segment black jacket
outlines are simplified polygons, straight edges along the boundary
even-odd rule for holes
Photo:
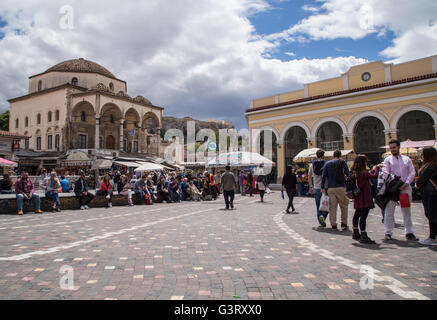
[[[296,175],[292,174],[288,175],[285,175],[283,178],[282,185],[283,187],[284,185],[285,189],[292,190],[296,190],[297,184],[297,180]]]
[[[390,174],[385,181],[383,185],[379,191],[375,199],[375,202],[383,211],[390,200],[395,201],[399,201],[399,196],[400,192],[399,188],[405,184],[401,181],[400,177]]]
[[[81,193],[81,180],[80,178],[75,182],[74,189],[74,193],[79,194]],[[89,188],[88,183],[86,179],[84,179],[84,192],[88,192]]]
[[[421,193],[421,194],[432,195],[437,195],[437,189],[432,185],[433,184],[429,181],[432,180],[436,186],[437,184],[437,167],[433,163],[426,168],[421,171],[419,177],[417,181],[417,184]]]

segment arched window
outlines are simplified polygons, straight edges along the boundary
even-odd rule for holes
[[[114,92],[114,86],[112,82],[109,84],[109,88],[111,92]]]
[[[29,118],[27,117],[25,117],[25,127],[28,127],[29,125]]]
[[[82,122],[86,122],[86,115],[85,111],[82,111],[81,114],[81,120]]]
[[[78,80],[75,76],[73,79],[72,77],[71,83],[72,85],[77,86],[78,84]]]
[[[41,124],[41,115],[39,114],[37,114],[37,123],[38,125]]]
[[[56,110],[55,113],[55,121],[59,121],[60,117],[60,113],[59,110]]]
[[[42,89],[42,80],[39,80],[38,83],[38,91],[41,91]]]
[[[16,119],[15,122],[15,128],[18,129],[19,127],[19,119]]]
[[[51,122],[52,120],[52,113],[50,110],[48,113],[48,122]]]

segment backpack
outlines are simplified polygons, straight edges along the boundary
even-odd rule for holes
[[[344,175],[345,177],[344,170],[344,160],[340,159],[339,160],[335,160],[333,164],[334,170],[334,178],[337,183],[340,184],[344,182]]]
[[[359,187],[358,186],[356,177],[353,175],[351,174],[347,177],[346,182],[346,195],[349,199],[353,199],[359,196],[361,191]]]
[[[314,161],[313,162],[313,171],[315,175],[321,176],[323,172],[323,169],[325,162],[324,160],[316,160]]]

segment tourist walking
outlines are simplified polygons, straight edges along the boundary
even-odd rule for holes
[[[354,199],[354,205],[355,213],[353,219],[353,234],[352,238],[366,244],[375,244],[375,242],[368,237],[366,230],[366,222],[370,209],[374,209],[374,204],[371,189],[371,180],[378,177],[379,166],[374,166],[370,174],[367,170],[367,157],[364,155],[358,155],[355,160],[351,169],[352,177],[356,179],[356,185],[359,189],[359,194]]]
[[[251,169],[249,169],[249,172],[247,176],[247,179],[249,187],[248,192],[249,190],[250,197],[253,197],[253,182],[254,184],[253,177],[253,170]]]
[[[327,181],[322,188],[322,181],[323,168],[326,162],[324,158],[325,151],[319,149],[316,154],[317,159],[310,164],[309,172],[308,181],[310,189],[310,193],[314,195],[315,199],[317,216],[317,220],[322,228],[326,227],[326,220],[328,215],[328,211],[319,211],[320,205],[320,201],[322,194],[322,190],[323,189],[327,189]]]
[[[287,195],[289,199],[288,205],[286,211],[287,214],[291,214],[290,213],[289,209],[291,208],[293,213],[295,210],[293,203],[293,199],[297,194],[297,179],[294,167],[290,166],[287,170],[282,180],[282,186],[281,191],[283,192],[285,187]]]
[[[429,238],[420,241],[421,244],[426,245],[437,246],[437,238],[436,240],[437,232],[437,150],[432,147],[424,148],[422,152],[422,158],[423,164],[419,172],[419,177],[416,183],[416,189],[419,189],[421,195],[425,213],[429,223]]]
[[[40,196],[34,193],[34,184],[30,178],[27,172],[23,171],[21,174],[21,178],[15,182],[15,188],[17,203],[18,215],[23,215],[23,201],[33,199],[35,208],[35,213],[41,214],[44,212],[40,208]]]
[[[61,184],[59,180],[56,176],[56,172],[55,171],[51,171],[50,176],[47,177],[43,182],[42,187],[45,191],[45,194],[46,198],[52,199],[54,203],[53,206],[53,210],[57,212],[61,212],[60,206],[60,202],[59,198],[58,189],[61,188]]]
[[[230,166],[228,164],[225,168],[226,170],[224,174],[222,175],[221,179],[224,196],[226,207],[225,209],[228,210],[229,208],[234,209],[234,203],[233,203],[235,195],[235,190],[237,183],[236,179],[234,175],[230,170]]]
[[[403,199],[401,206],[401,211],[403,216],[403,220],[405,228],[406,238],[408,240],[416,241],[419,239],[414,235],[413,224],[411,214],[412,189],[410,185],[414,180],[416,172],[410,158],[400,154],[400,144],[399,140],[390,140],[389,145],[391,155],[385,159],[383,168],[384,178],[385,180],[391,174],[399,177],[403,184],[399,189],[400,193],[399,197]],[[395,223],[394,215],[397,204],[397,201],[389,200],[385,209],[385,220],[384,224],[385,232],[385,240],[391,240]],[[407,195],[405,198],[401,195]]]
[[[264,202],[264,198],[265,192],[267,188],[267,181],[266,177],[264,173],[263,165],[261,165],[259,169],[259,174],[256,180],[256,187],[259,192],[261,201],[262,204]]]
[[[88,204],[93,200],[94,196],[94,195],[89,192],[89,187],[84,170],[79,172],[80,177],[79,178],[75,183],[74,188],[74,192],[76,196],[78,199],[80,207],[80,210],[84,210],[89,209]]]
[[[333,155],[334,159],[328,162],[324,165],[321,184],[323,187],[322,192],[329,195],[329,210],[330,222],[332,229],[337,230],[337,207],[339,204],[341,211],[341,230],[343,231],[348,230],[348,208],[349,200],[346,196],[346,181],[345,177],[350,175],[350,173],[346,163],[341,157],[341,150],[335,150]],[[325,187],[326,179],[328,182],[328,188],[327,192]]]

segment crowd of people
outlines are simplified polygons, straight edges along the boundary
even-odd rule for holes
[[[112,207],[114,192],[127,197],[128,206],[134,206],[134,196],[143,204],[148,205],[165,202],[170,203],[186,201],[203,201],[216,200],[220,194],[224,194],[227,208],[233,207],[233,200],[236,191],[244,195],[248,192],[252,197],[254,192],[252,181],[254,180],[252,168],[246,174],[243,170],[232,173],[229,167],[226,171],[216,169],[211,172],[195,173],[191,171],[179,171],[175,172],[165,171],[156,171],[148,172],[137,175],[130,173],[124,174],[117,170],[107,171],[98,181],[95,194],[91,193],[89,181],[84,171],[79,171],[79,177],[76,181],[70,182],[63,176],[58,176],[54,170],[49,173],[43,168],[38,180],[38,187],[43,190],[46,198],[53,201],[53,211],[61,212],[59,194],[73,192],[78,200],[80,210],[87,210],[91,201],[97,196],[105,198],[108,209]],[[40,196],[35,190],[35,186],[28,173],[22,171],[14,184],[9,174],[5,174],[0,183],[0,193],[5,194],[16,194],[18,215],[23,215],[23,200],[34,200],[35,213],[42,213],[40,206]],[[267,185],[265,175],[260,175],[258,185],[262,200]],[[233,184],[229,179],[230,175],[235,179]]]
[[[352,199],[355,211],[352,220],[353,233],[352,238],[366,244],[376,244],[374,240],[370,239],[366,230],[366,223],[370,210],[375,208],[375,203],[380,207],[384,224],[385,240],[390,242],[393,238],[393,230],[395,226],[394,214],[397,206],[400,206],[405,228],[405,236],[408,241],[420,241],[415,235],[411,214],[412,193],[412,185],[420,192],[424,208],[424,213],[429,223],[429,237],[419,242],[424,245],[437,246],[437,150],[432,147],[424,148],[421,155],[422,165],[417,176],[411,158],[400,154],[400,141],[391,139],[389,146],[391,154],[381,163],[370,168],[368,166],[368,158],[364,155],[357,155],[350,169],[342,158],[341,151],[337,150],[334,153],[334,160],[324,161],[324,151],[319,149],[316,155],[317,159],[311,163],[308,180],[311,194],[314,195],[316,207],[316,216],[320,228],[326,228],[326,221],[328,217],[332,229],[338,230],[337,210],[340,206],[340,227],[342,231],[349,230],[348,221],[348,206]],[[286,190],[289,200],[286,213],[295,212],[293,200],[297,193],[298,184],[295,167],[289,166],[282,180],[282,191]]]

